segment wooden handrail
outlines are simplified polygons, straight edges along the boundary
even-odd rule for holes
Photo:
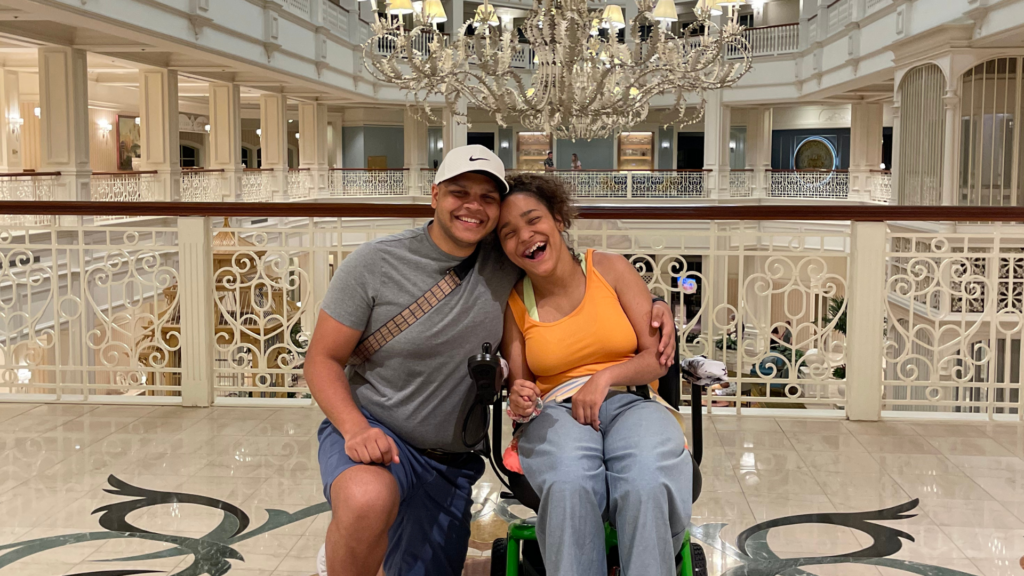
[[[690,206],[626,205],[606,206],[582,205],[578,208],[580,217],[588,219],[623,219],[677,221],[698,220],[769,221],[773,220],[830,221],[1024,222],[1024,207],[938,206],[894,206],[880,205],[846,206],[800,205],[734,205]],[[328,203],[161,202],[0,201],[0,214],[17,215],[98,215],[186,217],[190,216],[229,217],[326,217],[429,218],[435,213],[429,205],[418,204]]]
[[[785,27],[798,27],[800,23],[796,22],[798,23],[793,23],[772,25],[746,28],[745,31],[763,30],[766,29]]]
[[[814,14],[808,18],[808,22],[815,19],[816,18],[818,14]]]
[[[387,171],[406,171],[410,169],[406,168],[330,168],[329,171],[370,171],[374,172]]]
[[[743,169],[730,169],[730,172],[752,172],[755,170],[753,169],[749,169],[745,168]]]
[[[873,169],[869,171],[872,173],[876,173],[891,174],[891,170]]]
[[[96,176],[110,176],[133,175],[153,175],[158,174],[158,170],[150,170],[148,171],[126,171],[104,172],[92,172],[91,175]]]
[[[182,173],[221,173],[225,172],[225,169],[195,168],[182,168]]]
[[[288,170],[289,172],[293,172],[310,171],[310,169],[308,168],[289,168]]]
[[[846,173],[850,171],[846,169],[768,169],[765,171],[772,172],[786,172],[809,173]]]
[[[275,168],[245,168],[244,167],[243,172],[273,172]]]
[[[837,4],[842,0],[834,0],[834,1],[829,4],[828,4],[826,8],[829,9],[833,7],[833,6]]]
[[[52,177],[61,175],[61,171],[49,172],[43,172],[25,171],[23,172],[0,173],[0,178],[17,177]]]

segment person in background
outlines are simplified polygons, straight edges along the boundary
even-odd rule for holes
[[[552,151],[548,151],[547,156],[543,163],[545,171],[554,171],[554,166],[553,155]]]
[[[572,154],[571,166],[572,170],[582,170],[582,166],[580,162],[576,153]]]

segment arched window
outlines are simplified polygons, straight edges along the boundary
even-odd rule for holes
[[[1009,57],[988,60],[962,74],[960,86],[960,149],[958,203],[962,205],[1005,206],[1023,206],[1024,200],[1020,178],[1013,167],[1020,164],[1020,132],[1016,125],[1021,115],[1021,57]]]
[[[936,64],[926,64],[910,70],[903,78],[900,84],[900,146],[898,172],[898,192],[900,205],[941,205],[943,151],[945,134],[945,114],[943,102],[945,79],[941,70]]]

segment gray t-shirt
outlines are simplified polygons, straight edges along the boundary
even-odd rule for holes
[[[482,344],[489,341],[497,350],[502,334],[503,314],[507,299],[521,272],[496,244],[484,242],[475,267],[460,286],[422,318],[372,356],[367,362],[347,370],[357,404],[414,447],[467,452],[462,437],[462,425],[476,394],[466,366],[470,356],[480,353]],[[321,307],[332,318],[368,336],[420,297],[462,259],[443,252],[428,235],[427,225],[363,244],[339,265]]]

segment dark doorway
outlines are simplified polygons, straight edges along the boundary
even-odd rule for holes
[[[704,165],[704,133],[686,133],[678,132],[677,153],[677,169],[703,169]]]
[[[893,127],[884,127],[883,130],[882,153],[882,157],[881,161],[883,165],[881,168],[887,170],[892,170],[892,155],[893,133]]]
[[[199,152],[197,148],[186,145],[180,145],[180,166],[183,168],[194,168],[199,166]]]
[[[467,137],[467,144],[472,145],[481,145],[487,148],[493,152],[495,149],[495,136],[493,132],[468,132]]]

